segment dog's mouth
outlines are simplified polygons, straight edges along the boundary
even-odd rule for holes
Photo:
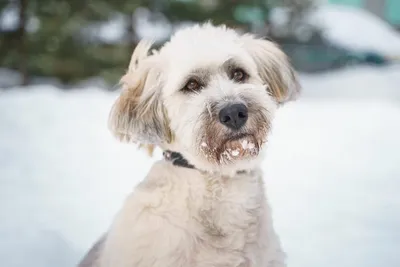
[[[248,158],[258,156],[260,148],[258,143],[254,135],[250,134],[243,134],[239,135],[233,136],[224,141],[218,150],[219,150],[219,162],[230,162],[236,160]]]
[[[210,161],[215,162],[221,164],[227,164],[236,162],[236,161],[254,158],[259,155],[260,150],[263,143],[261,140],[258,140],[256,135],[249,133],[242,133],[238,134],[230,135],[221,141],[206,139],[200,145],[200,150],[205,157]]]

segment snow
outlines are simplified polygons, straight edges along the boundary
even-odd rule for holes
[[[0,67],[0,88],[6,89],[7,88],[11,88],[17,86],[21,84],[22,78],[19,72],[15,70]],[[49,85],[57,87],[68,87],[63,84],[60,80],[55,77],[37,76],[30,76],[30,84],[35,85]],[[76,85],[78,87],[84,85],[96,84],[100,86],[105,85],[104,81],[102,85],[100,81],[102,79],[98,77],[96,78],[88,79],[81,82]]]
[[[317,75],[312,75],[303,74],[301,77],[302,84],[307,84],[307,87],[302,94],[303,97],[318,98],[328,98],[333,99],[346,97],[348,99],[355,99],[364,98],[362,99],[387,100],[400,101],[400,64],[379,68],[368,66],[361,66],[349,68],[333,72],[328,72]]]
[[[15,31],[18,27],[19,22],[18,17],[18,9],[17,2],[12,1],[8,1],[11,2],[7,4],[0,12],[0,31]],[[28,32],[33,33],[39,29],[40,23],[39,19],[37,17],[29,15],[28,18],[27,25],[26,23],[26,28]]]
[[[88,26],[82,27],[82,34],[85,40],[93,42],[100,41],[104,43],[116,43],[122,41],[126,32],[127,25],[126,24],[126,20],[122,14],[117,13],[111,16],[109,20],[105,22],[100,22],[92,23]]]
[[[238,156],[240,152],[237,148],[236,150],[231,151],[232,156],[236,157],[237,156]]]
[[[151,13],[148,9],[144,8],[136,8],[134,16],[136,20],[136,31],[139,37],[143,39],[148,39],[158,41],[163,41],[167,39],[172,32],[172,25],[165,16],[161,13]]]
[[[301,76],[305,94],[299,101],[288,104],[278,111],[263,168],[265,172],[268,195],[272,206],[275,225],[288,255],[289,266],[364,267],[399,266],[400,260],[398,249],[400,245],[400,198],[398,192],[400,185],[400,99],[395,88],[400,88],[400,67],[351,69],[322,76]],[[34,85],[27,90],[17,89],[0,91],[0,241],[0,259],[4,267],[27,267],[74,266],[91,245],[107,228],[125,197],[146,174],[154,160],[162,157],[158,150],[154,158],[148,158],[145,152],[136,150],[135,146],[118,143],[107,130],[107,114],[117,94],[93,88],[64,92],[49,86]]]
[[[0,68],[0,88],[7,88],[12,86],[16,86],[20,84],[22,79],[22,78],[19,72],[5,68]]]
[[[396,30],[383,20],[366,10],[355,7],[340,5],[335,5],[322,5],[310,16],[309,23],[319,27],[324,30],[323,34],[325,38],[338,45],[351,50],[364,51],[372,51],[381,53],[388,56],[400,56],[400,36]]]
[[[7,31],[16,30],[18,26],[18,8],[17,6],[10,3],[5,8],[4,7],[0,13],[0,30],[5,31]]]
[[[132,15],[133,21],[134,19],[135,31],[139,39],[146,39],[153,40],[156,42],[161,42],[167,39],[173,30],[173,26],[162,13],[152,13],[146,8],[138,7]],[[83,36],[86,41],[107,43],[111,44],[121,42],[126,40],[127,18],[126,16],[120,13],[115,13],[109,20],[105,22],[93,23],[83,29],[82,32]]]
[[[304,21],[298,24],[296,35],[305,42],[312,36],[310,31],[314,28],[321,29],[324,38],[334,44],[341,47],[354,51],[366,51],[379,53],[391,57],[400,58],[400,35],[392,26],[367,10],[346,5],[332,4],[323,3],[319,5],[312,11],[306,12]],[[271,10],[270,17],[271,29],[275,34],[282,35],[287,34],[287,25],[289,21],[290,12],[286,7],[276,7]]]

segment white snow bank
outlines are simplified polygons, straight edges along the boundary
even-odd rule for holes
[[[303,74],[300,76],[302,85],[305,84],[304,89],[302,93],[303,97],[322,98],[327,98],[331,99],[335,98],[344,99],[370,99],[375,100],[379,99],[393,101],[400,101],[400,65],[391,65],[393,66],[382,67],[360,66],[342,69],[334,72],[328,72],[321,74]]]
[[[138,7],[132,15],[137,36],[140,39],[146,39],[153,40],[156,42],[164,41],[171,34],[173,26],[162,13],[152,13],[146,8]],[[120,13],[115,13],[107,22],[93,23],[82,30],[83,36],[82,36],[85,40],[93,42],[116,43],[127,41],[127,30],[129,17]]]
[[[400,223],[400,198],[398,192],[400,184],[400,161],[399,157],[400,141],[400,105],[379,100],[349,101],[332,101],[327,99],[318,101],[300,101],[281,110],[277,118],[270,144],[268,158],[264,164],[269,196],[272,201],[275,223],[288,255],[289,266],[304,267],[314,266],[335,267],[368,267],[397,266],[400,262],[398,250],[400,243],[399,227]]]
[[[16,30],[18,26],[18,9],[17,5],[13,5],[10,3],[3,8],[0,13],[0,30],[7,31],[9,31]]]
[[[72,266],[71,262],[76,262],[97,235],[106,230],[112,217],[121,204],[125,195],[139,179],[143,177],[152,161],[145,157],[132,146],[119,144],[111,137],[106,127],[108,111],[115,95],[94,89],[70,92],[60,92],[49,86],[33,86],[26,90],[11,90],[0,93],[0,211],[2,215],[0,222],[0,265],[9,267],[20,266],[44,267],[49,266]]]
[[[341,5],[321,5],[310,17],[310,23],[325,30],[324,36],[333,43],[352,50],[371,51],[379,52],[385,55],[389,55],[400,56],[400,34],[386,22],[366,10],[354,7]]]
[[[0,68],[0,88],[6,88],[14,86],[17,86],[22,83],[21,82],[22,78],[20,72],[5,68]]]
[[[272,205],[276,226],[288,256],[289,266],[304,267],[316,266],[333,267],[368,267],[397,266],[400,261],[398,250],[400,246],[400,198],[398,191],[400,184],[400,105],[384,98],[349,99],[311,98],[306,95],[300,101],[289,104],[278,112],[270,142],[268,155],[263,166],[266,176],[267,191]],[[35,86],[25,90],[0,91],[0,223],[0,262],[3,267],[62,267],[73,266],[92,244],[107,228],[126,195],[136,183],[142,179],[154,161],[133,146],[118,143],[109,133],[106,127],[108,112],[117,94],[90,88],[81,91],[61,92],[49,86]],[[382,88],[398,82],[390,72],[380,71],[373,75],[372,71],[351,76],[335,74],[324,77],[334,91],[343,86],[350,88],[359,86],[365,78],[374,85],[373,77],[379,80],[387,79]],[[318,91],[323,82],[316,77],[308,77],[302,80],[307,91]],[[343,79],[342,84],[333,81]]]
[[[387,56],[391,56],[400,57],[400,34],[389,24],[365,9],[345,5],[329,4],[323,4],[318,6],[315,10],[309,11],[305,16],[304,20],[298,23],[297,28],[295,33],[299,39],[306,41],[311,37],[312,29],[316,28],[323,30],[323,36],[329,41],[334,44],[350,50],[361,51],[377,52]],[[274,34],[281,35],[287,34],[287,27],[289,20],[290,13],[288,9],[283,7],[278,7],[271,10],[270,18],[271,28]]]
[[[127,26],[127,22],[126,18],[122,15],[117,13],[112,16],[108,21],[104,22],[96,22],[82,28],[82,38],[87,41],[96,42],[100,41],[104,43],[113,43],[122,42],[125,37]]]
[[[18,14],[19,10],[18,6],[18,2],[14,1],[7,1],[10,2],[4,6],[0,11],[0,31],[13,31],[17,29],[18,28],[19,20],[19,16]],[[40,22],[38,18],[29,14],[26,26],[27,31],[31,33],[33,33],[39,28],[40,24]]]

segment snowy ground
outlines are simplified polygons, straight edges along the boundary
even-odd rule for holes
[[[306,40],[311,37],[311,28],[317,28],[322,30],[322,34],[325,39],[335,45],[355,52],[367,51],[376,53],[399,60],[400,52],[400,36],[396,30],[387,22],[367,10],[354,7],[344,4],[328,4],[321,1],[321,5],[307,13],[306,19],[303,23],[298,25],[296,32],[298,38]],[[277,7],[271,10],[270,22],[273,30],[278,34],[284,33],[287,29],[291,14],[289,8]]]
[[[264,163],[269,196],[272,204],[276,226],[288,255],[289,266],[296,267],[389,267],[400,266],[400,155],[400,67],[380,69],[359,68],[315,77],[303,75],[304,94],[302,99],[281,109],[276,119],[267,159]],[[0,262],[3,267],[65,267],[74,265],[97,237],[106,229],[125,196],[146,173],[153,161],[134,147],[117,143],[106,130],[107,114],[116,94],[90,89],[66,93],[47,87],[35,86],[28,91],[16,90],[0,92]]]

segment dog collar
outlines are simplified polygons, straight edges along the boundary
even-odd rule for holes
[[[163,152],[163,157],[164,155],[165,160],[172,162],[173,165],[186,168],[195,169],[194,165],[189,164],[189,163],[179,152],[175,152],[167,150]]]
[[[167,150],[163,152],[164,159],[171,162],[173,165],[186,168],[193,169],[197,169],[194,165],[190,164],[183,156],[181,153],[168,150]],[[240,170],[235,173],[240,174],[244,174],[248,172],[245,170]]]

